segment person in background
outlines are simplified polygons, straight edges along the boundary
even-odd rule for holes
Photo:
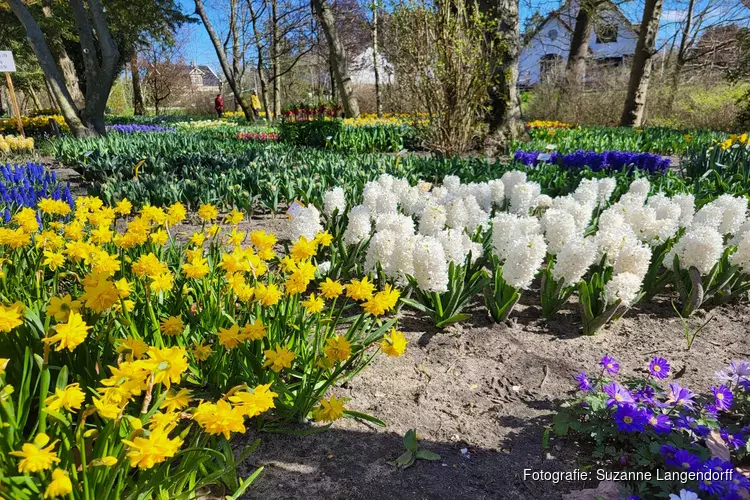
[[[215,105],[215,109],[219,118],[222,118],[224,109],[224,105],[223,98],[221,94],[217,94],[214,103]]]
[[[256,93],[254,91],[251,97],[251,106],[256,119],[260,118],[260,111],[261,107],[259,99]]]

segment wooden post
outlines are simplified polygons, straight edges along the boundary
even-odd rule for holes
[[[13,85],[12,79],[10,73],[6,73],[6,78],[10,96],[11,102],[17,122],[18,129],[21,136],[25,138],[22,121],[18,104]]]

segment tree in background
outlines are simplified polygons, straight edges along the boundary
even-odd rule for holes
[[[354,94],[351,78],[349,72],[346,51],[339,34],[333,10],[328,0],[311,0],[321,26],[326,36],[329,52],[329,59],[338,91],[344,110],[345,115],[350,118],[356,118],[360,114],[358,102]]]
[[[651,76],[654,56],[656,52],[656,42],[664,0],[645,0],[643,15],[639,35],[631,68],[625,104],[620,122],[621,126],[642,127],[644,122],[646,102],[648,87]]]
[[[510,141],[522,136],[525,132],[521,111],[521,104],[517,87],[519,59],[521,49],[520,40],[519,0],[480,0],[479,7],[484,18],[475,20],[486,27],[484,44],[490,49],[487,60],[489,67],[490,82],[487,91],[489,99],[489,111],[486,116],[486,121],[489,127],[486,144],[488,154],[494,154],[504,149]]]

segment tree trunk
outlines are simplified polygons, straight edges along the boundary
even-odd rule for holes
[[[279,54],[279,36],[277,10],[277,0],[271,0],[271,14],[272,30],[271,53],[273,88],[273,101],[274,115],[278,117],[281,113],[281,80]]]
[[[61,38],[58,33],[49,31],[44,34],[49,43],[49,48],[61,71],[67,88],[74,102],[78,108],[82,108],[85,104],[83,95],[74,63],[69,56]],[[45,0],[44,4],[42,8],[42,13],[46,19],[51,20],[55,17],[50,0]]]
[[[593,5],[589,2],[581,2],[577,16],[575,26],[571,40],[569,52],[566,67],[566,78],[568,86],[575,87],[580,86],[583,82],[585,76],[586,66],[586,56],[588,55],[589,43],[591,33],[593,10]]]
[[[382,104],[379,73],[378,48],[378,12],[379,4],[377,0],[376,0],[373,6],[372,29],[373,61],[373,68],[375,84],[376,108],[377,117],[382,118]]]
[[[247,121],[253,121],[253,114],[250,106],[241,94],[241,90],[238,86],[231,69],[227,60],[226,54],[217,35],[212,26],[205,10],[202,0],[195,0],[196,11],[203,22],[214,47],[218,58],[225,76],[235,98],[239,104]]]
[[[265,67],[263,53],[264,53],[261,35],[257,28],[257,16],[256,16],[253,4],[253,0],[248,0],[247,3],[250,13],[257,54],[257,69],[258,77],[260,81],[261,93],[260,97],[263,103],[263,106],[266,113],[266,120],[269,121],[273,119],[275,115],[269,104],[268,91],[268,82],[265,73]]]
[[[94,136],[98,134],[95,129],[86,125],[78,114],[78,109],[67,87],[62,72],[56,65],[54,56],[52,54],[41,29],[21,0],[8,0],[9,5],[14,14],[25,28],[27,38],[31,45],[53,93],[60,107],[60,111],[74,136],[81,137]]]
[[[59,113],[60,107],[55,97],[50,85],[49,81],[45,78],[45,87],[47,92],[48,98],[50,105],[50,107],[54,109]]]
[[[493,83],[488,89],[490,109],[485,119],[489,126],[489,131],[486,142],[488,153],[494,154],[502,150],[513,140],[526,134],[522,118],[520,100],[517,88],[520,40],[519,5],[518,0],[482,0],[479,5],[484,14],[497,22],[495,30],[487,33],[486,37],[495,49],[496,53],[490,62]]]
[[[130,63],[131,74],[132,78],[134,115],[144,115],[144,105],[140,77],[137,50],[134,50]]]
[[[688,46],[688,41],[692,25],[695,0],[690,0],[688,6],[685,23],[682,30],[680,42],[674,67],[670,78],[669,93],[667,108],[668,113],[672,112],[674,107],[682,70],[686,62],[686,54]]]
[[[632,64],[631,69],[626,100],[620,124],[624,126],[641,127],[644,122],[644,114],[648,87],[653,65],[653,57],[656,52],[655,45],[664,0],[645,0],[644,12],[641,24],[640,31]]]
[[[333,64],[329,60],[329,77],[331,88],[331,100],[334,104],[338,102],[336,88],[336,80],[334,74]]]
[[[315,10],[327,39],[329,48],[329,59],[333,67],[334,75],[346,117],[349,118],[354,118],[358,117],[360,113],[358,103],[353,91],[353,87],[349,73],[345,50],[344,46],[339,37],[338,30],[335,23],[335,18],[328,0],[312,0]]]
[[[237,0],[230,0],[230,32],[232,39],[232,67],[233,77],[242,92],[242,74],[240,66],[241,59],[240,52],[240,46],[237,16]],[[234,107],[234,111],[237,111],[239,104],[235,98]],[[255,120],[255,115],[253,111],[253,117]]]
[[[34,85],[28,85],[28,90],[33,103],[34,103],[35,109],[37,111],[41,110],[42,106],[37,94],[33,86]]]

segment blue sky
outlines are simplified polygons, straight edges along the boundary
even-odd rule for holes
[[[185,59],[200,64],[207,64],[220,74],[221,70],[212,44],[201,21],[185,28],[188,40],[183,50]],[[686,0],[665,0],[659,37],[662,44],[674,34],[679,20],[684,17]],[[544,15],[557,8],[562,4],[561,0],[519,0],[520,15],[522,27],[525,19],[538,10]],[[642,0],[615,0],[625,15],[635,24],[639,23],[642,12],[643,4]],[[216,6],[226,2],[219,0],[204,0],[205,6],[215,30],[220,33],[226,22],[226,18]],[[192,14],[196,10],[193,0],[177,0],[183,11]],[[698,0],[696,10],[700,9],[705,2],[717,0]],[[727,6],[735,0],[726,0]]]

